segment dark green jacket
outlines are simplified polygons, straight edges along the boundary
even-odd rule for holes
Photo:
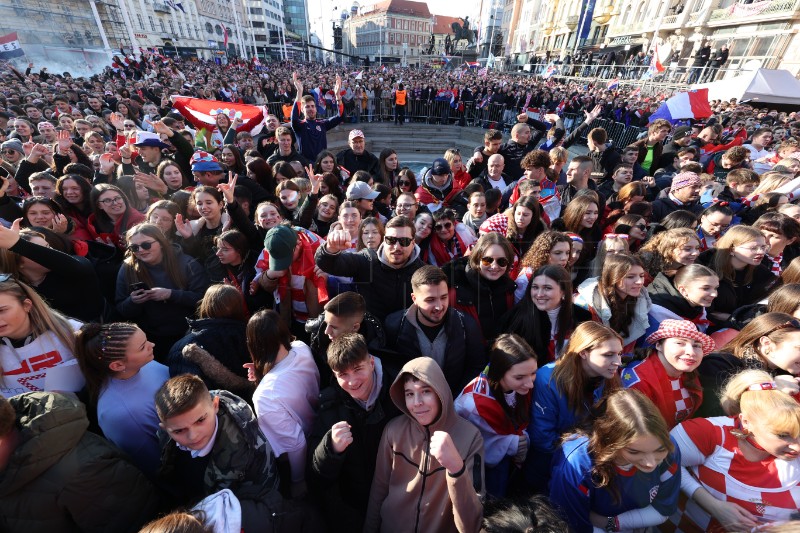
[[[0,531],[13,533],[134,532],[154,516],[156,509],[156,494],[151,484],[120,450],[98,435],[87,432],[88,422],[84,405],[73,395],[32,392],[12,397],[9,401],[16,411],[20,442],[4,471],[0,472]]]

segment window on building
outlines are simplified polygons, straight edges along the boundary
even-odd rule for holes
[[[172,20],[170,19],[168,22],[170,29],[170,34],[174,35],[175,33],[174,24]]]
[[[255,15],[262,15],[263,13],[263,9],[261,8],[249,8],[249,13]]]
[[[152,31],[156,31],[156,28],[154,20],[152,16],[148,16],[151,28]]]
[[[144,23],[143,18],[141,14],[137,14],[138,24],[139,28],[143,30],[144,30]]]
[[[166,29],[163,20],[159,20],[159,25],[162,33],[166,33]]]
[[[211,23],[209,22],[208,21],[205,25],[206,32],[213,35],[214,29]]]
[[[251,23],[254,29],[255,28],[265,28],[265,24],[264,22],[252,21]]]
[[[178,25],[179,33],[182,37],[184,34],[184,30],[183,26],[181,22],[178,22]]]
[[[220,25],[216,25],[214,29],[215,29],[215,33],[218,35],[222,35],[223,33],[222,29]]]

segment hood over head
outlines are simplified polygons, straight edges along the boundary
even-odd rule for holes
[[[410,375],[431,386],[439,397],[441,411],[439,417],[428,427],[431,433],[451,426],[458,415],[455,413],[452,394],[441,367],[430,357],[418,357],[405,364],[390,388],[390,395],[393,401],[400,411],[413,420],[415,420],[406,406],[404,391],[406,377]]]

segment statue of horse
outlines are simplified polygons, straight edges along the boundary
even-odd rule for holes
[[[470,29],[467,27],[462,28],[461,24],[457,22],[453,22],[451,26],[454,36],[454,40],[456,43],[461,40],[467,40],[468,46],[474,44],[477,38],[475,31]]]

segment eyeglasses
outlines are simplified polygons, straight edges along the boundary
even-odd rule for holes
[[[507,267],[509,263],[508,259],[504,257],[495,257],[485,256],[480,259],[482,266],[488,267],[495,263],[500,267],[503,268]]]
[[[139,253],[140,249],[146,251],[150,250],[153,244],[158,241],[146,241],[140,244],[130,244],[128,247],[129,250],[134,253]]]
[[[121,196],[117,196],[113,198],[107,198],[100,200],[99,201],[100,204],[107,206],[114,204],[120,203],[124,203],[124,201],[122,197]]]
[[[767,337],[771,334],[777,331],[782,329],[791,328],[800,329],[800,320],[794,319],[785,322],[773,328],[766,333],[762,335]]]
[[[418,204],[414,203],[398,203],[400,204],[396,204],[396,209],[401,209],[405,210],[406,209],[410,209]]]
[[[409,237],[403,237],[385,236],[384,241],[387,245],[392,246],[398,244],[403,247],[407,247],[411,245],[413,241],[413,239]]]
[[[446,222],[444,223],[439,223],[434,226],[435,231],[450,230],[453,226],[452,222]]]
[[[770,245],[763,245],[761,246],[748,247],[738,246],[738,247],[752,253],[762,252],[766,252],[770,249]]]

